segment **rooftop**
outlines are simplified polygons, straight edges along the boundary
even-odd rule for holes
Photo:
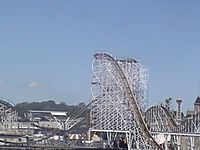
[[[199,95],[196,99],[195,104],[200,104],[200,98]]]

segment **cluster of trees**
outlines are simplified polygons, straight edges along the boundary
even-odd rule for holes
[[[39,102],[25,102],[19,103],[16,105],[15,106],[16,111],[17,111],[19,116],[22,117],[24,117],[24,114],[28,112],[28,110],[34,110],[51,111],[64,111],[68,112],[69,115],[72,114],[82,108],[86,106],[84,102],[83,104],[82,102],[77,105],[68,105],[64,102],[60,102],[59,104],[56,104],[55,101],[51,100],[47,101]]]

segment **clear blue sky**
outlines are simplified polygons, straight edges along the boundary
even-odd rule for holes
[[[92,76],[91,66],[94,52],[107,52],[117,57],[131,57],[139,59],[142,63],[148,67],[150,72],[149,91],[149,101],[150,105],[158,103],[169,97],[183,99],[184,108],[192,107],[194,101],[198,93],[197,83],[200,78],[200,17],[200,1],[177,0],[177,1],[170,0],[166,1],[154,0],[149,1],[137,0],[129,0],[125,1],[119,0],[43,0],[38,1],[34,0],[26,0],[10,1],[2,0],[0,3],[0,55],[0,95],[8,98],[14,102],[31,101],[40,101],[54,98],[57,102],[64,101],[68,104],[76,104],[81,101],[88,102],[91,97],[90,90],[90,84]]]

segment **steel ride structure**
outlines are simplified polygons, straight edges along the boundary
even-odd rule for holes
[[[166,105],[161,104],[159,105],[150,107],[145,113],[145,119],[148,127],[151,132],[159,142],[160,143],[164,143],[164,141],[166,145],[170,143],[172,145],[169,147],[176,149],[180,149],[184,148],[194,150],[198,150],[200,147],[199,143],[200,139],[200,113],[195,114],[189,117],[188,117],[181,119],[174,115],[174,110],[170,109],[171,108]]]
[[[18,121],[17,120],[17,113],[14,107],[9,100],[3,97],[0,97],[0,129],[1,133],[11,133],[15,132],[13,126],[14,126],[14,122]]]
[[[166,149],[164,150],[173,149],[178,150],[185,149],[196,150],[200,149],[200,112],[189,117],[181,118],[181,111],[175,113],[168,104],[163,104],[151,107],[147,109],[146,95],[147,91],[147,69],[135,59],[116,59],[105,53],[99,53],[94,55],[94,59],[92,67],[94,76],[92,82],[92,99],[90,107],[90,133],[102,135],[107,135],[108,145],[112,146],[118,135],[121,136],[123,133],[126,137],[128,149],[144,149],[148,150],[153,149]]]
[[[50,128],[48,127],[55,128],[61,130],[69,131],[67,130],[69,130],[79,123],[85,119],[84,117],[75,116],[73,115],[74,116],[64,117],[57,117],[51,114],[43,114],[40,116],[42,116],[47,119],[50,124],[46,124],[46,125],[41,122],[33,123],[36,127],[37,126],[43,128]]]
[[[145,97],[147,79],[145,67],[140,64],[137,60],[131,59],[126,59],[122,60],[116,59],[105,53],[94,54],[94,60],[92,68],[94,75],[92,83],[92,95],[93,97],[90,109],[90,119],[91,125],[90,132],[98,132],[107,133],[107,137],[108,139],[113,137],[115,133],[125,133],[128,144],[128,149],[163,149],[155,140],[151,133],[148,129],[143,117],[145,106],[146,106]],[[111,141],[112,139],[108,140]]]
[[[36,129],[38,130],[43,127],[37,125],[35,121],[32,122],[30,126],[26,124],[22,127],[23,122],[19,122],[18,117],[18,115],[15,109],[14,104],[11,103],[11,101],[3,97],[0,97],[0,132],[1,136],[0,141],[1,145],[6,145],[17,146],[24,145],[28,146],[41,145],[41,143],[46,143],[53,140],[51,140],[53,136],[60,134],[63,130],[67,132],[75,126],[82,121],[83,121],[84,117],[80,117],[83,112],[85,111],[88,106],[84,106],[82,107],[76,112],[70,116],[65,120],[61,120],[61,119],[52,115],[42,114],[41,115],[45,117],[51,123],[55,125],[48,134],[48,135],[38,137],[34,137],[34,134],[29,132],[29,130]],[[30,136],[31,137],[31,141],[19,141],[15,139],[17,138],[23,138],[25,139]],[[65,146],[64,143],[60,142],[60,147]],[[25,131],[20,130],[20,128],[25,128]],[[45,128],[48,129],[48,127]]]
[[[29,143],[31,145],[35,145],[43,141],[44,143],[49,139],[63,130],[71,130],[76,125],[85,119],[81,114],[86,111],[89,106],[90,112],[90,130],[91,140],[94,135],[100,135],[102,141],[106,140],[109,147],[113,148],[119,138],[125,138],[129,150],[135,149],[140,150],[172,150],[170,149],[177,150],[200,150],[200,97],[198,103],[198,107],[191,116],[181,118],[181,112],[180,110],[176,112],[172,109],[169,104],[164,104],[153,106],[147,109],[147,89],[148,71],[140,62],[134,59],[116,59],[105,53],[99,53],[94,55],[94,59],[92,67],[94,75],[92,82],[92,98],[91,102],[64,120],[53,116],[45,116],[49,121],[57,126],[48,136],[35,139]],[[17,114],[12,104],[5,98],[0,98],[0,129],[1,133],[12,133],[16,130]],[[27,144],[29,142],[12,142],[0,139],[0,143],[4,143],[12,145]]]

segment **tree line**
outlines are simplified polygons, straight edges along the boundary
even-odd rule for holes
[[[56,102],[52,100],[47,100],[49,101],[37,102],[25,102],[19,103],[15,105],[15,108],[18,113],[18,114],[20,117],[24,117],[24,114],[28,112],[28,110],[33,110],[50,111],[64,111],[68,112],[69,116],[70,115],[77,111],[83,107],[87,106],[82,102],[76,105],[68,105],[64,102],[61,102],[57,104]]]

